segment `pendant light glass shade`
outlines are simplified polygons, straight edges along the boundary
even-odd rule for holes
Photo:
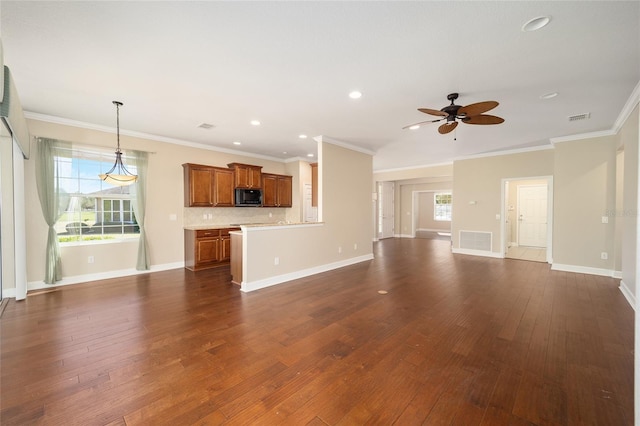
[[[100,179],[112,185],[119,186],[125,186],[133,184],[137,180],[138,176],[131,173],[124,165],[122,159],[122,153],[120,148],[119,125],[119,107],[123,105],[120,101],[113,101],[113,104],[116,105],[117,115],[117,142],[116,159],[114,165],[108,172],[99,175]]]

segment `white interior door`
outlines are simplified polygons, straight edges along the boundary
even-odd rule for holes
[[[394,236],[394,186],[393,182],[380,182],[378,185],[378,230],[379,238],[389,238]]]
[[[547,247],[547,185],[523,185],[518,187],[517,195],[518,221],[518,246],[541,247]]]
[[[312,188],[311,184],[304,184],[304,195],[303,206],[304,222],[317,222],[317,207],[312,207]]]

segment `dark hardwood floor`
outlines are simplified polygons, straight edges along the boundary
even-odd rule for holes
[[[66,287],[7,304],[1,319],[1,425],[188,425],[192,424],[389,425],[633,425],[633,311],[611,278],[552,271],[543,263],[451,255],[449,241],[422,239],[388,239],[374,244],[375,260],[246,294],[230,283],[228,268],[195,273],[182,269]]]

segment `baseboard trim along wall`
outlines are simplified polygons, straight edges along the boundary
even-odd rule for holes
[[[620,290],[624,296],[625,298],[634,310],[635,312],[636,300],[636,299],[632,292],[630,291],[628,287],[624,281],[620,281]]]
[[[279,284],[289,281],[332,270],[373,259],[374,258],[373,253],[369,254],[315,267],[289,273],[263,279],[251,282],[247,282],[243,281],[241,284],[241,292],[248,292],[257,290]]]
[[[52,289],[57,287],[84,283],[94,281],[136,275],[173,269],[184,268],[184,261],[181,262],[177,262],[151,266],[150,270],[146,271],[139,271],[133,268],[106,272],[101,273],[81,275],[69,277],[63,277],[63,279],[53,284],[47,284],[41,281],[28,282],[26,291],[48,289]],[[15,289],[9,289],[14,291],[12,296],[10,296],[8,290],[3,290],[3,296],[5,297],[15,297]]]
[[[580,273],[594,275],[614,277],[615,279],[616,271],[608,269],[588,267],[584,266],[563,264],[553,263],[551,267],[552,270],[568,272]]]

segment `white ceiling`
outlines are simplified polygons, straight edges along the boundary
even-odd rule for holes
[[[611,129],[640,78],[640,2],[540,2],[390,2],[16,2],[3,0],[0,7],[5,64],[12,70],[24,108],[30,117],[42,115],[115,128],[115,99],[125,103],[120,112],[122,134],[128,131],[284,159],[316,153],[313,137],[319,135],[376,152],[373,169],[380,170],[450,162],[457,157],[506,149],[548,144],[550,138]],[[490,126],[459,125],[455,133],[440,136],[435,123],[413,131],[401,127],[431,118],[416,109],[422,107],[439,109],[449,104],[445,97],[452,92],[460,92],[459,106],[492,99],[501,104],[489,113],[505,118],[505,124]],[[551,16],[550,25],[536,32],[520,31],[526,20],[543,15]],[[590,112],[590,119],[569,123],[568,116]],[[364,93],[358,101],[347,96],[353,89]],[[560,95],[545,101],[539,96],[553,91]],[[196,127],[204,122],[216,125],[210,131]],[[259,128],[248,123],[255,118],[263,122]]]

